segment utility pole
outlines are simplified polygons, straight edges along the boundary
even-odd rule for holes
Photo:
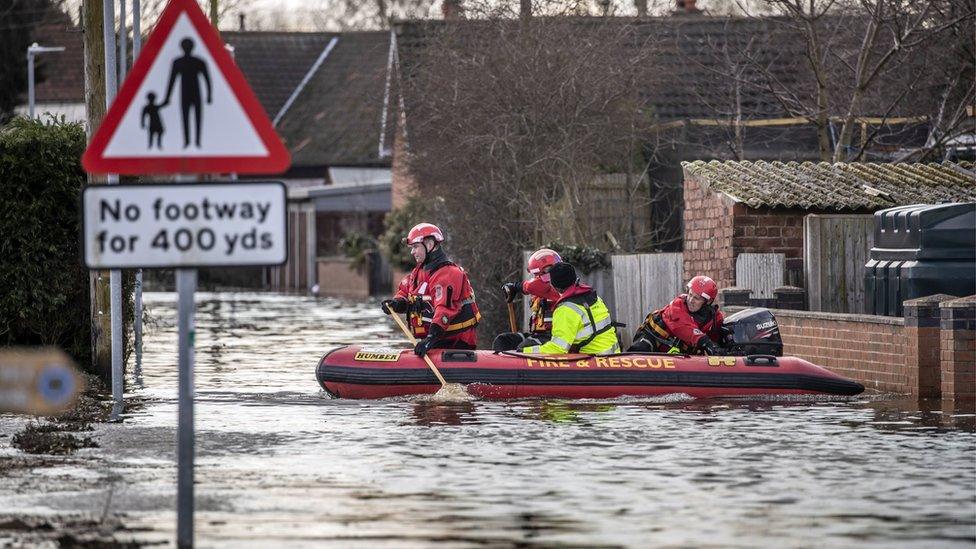
[[[218,27],[218,0],[210,0],[209,7],[209,14],[210,22],[216,30]]]
[[[103,119],[106,111],[105,94],[105,78],[103,10],[103,0],[84,0],[82,6],[85,67],[85,90],[87,121],[87,131],[89,140]],[[109,271],[90,271],[90,308],[91,328],[92,368],[106,384],[111,382],[111,332]],[[101,183],[105,180],[88,175],[88,184]]]

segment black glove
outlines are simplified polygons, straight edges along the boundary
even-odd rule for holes
[[[397,298],[398,299],[389,299],[382,301],[381,305],[383,312],[389,314],[389,309],[396,313],[406,313],[409,307],[409,303],[405,300]]]
[[[443,334],[444,330],[439,325],[431,323],[427,337],[417,342],[414,349],[414,353],[419,357],[424,357],[434,346]]]
[[[429,351],[434,348],[434,344],[444,335],[444,328],[442,328],[437,324],[431,323],[429,332],[427,332],[427,336],[416,343],[413,348],[413,353],[422,358]]]
[[[506,300],[508,302],[514,302],[517,297],[521,294],[521,284],[511,283],[505,283],[503,286],[503,290],[505,294]]]
[[[720,355],[724,353],[724,351],[712,341],[709,337],[705,336],[700,339],[698,343],[698,348],[706,354],[709,355]]]

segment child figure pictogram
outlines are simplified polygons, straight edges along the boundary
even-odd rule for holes
[[[164,128],[159,111],[166,104],[160,105],[155,104],[156,97],[156,93],[150,92],[147,95],[147,103],[143,109],[141,118],[140,127],[147,128],[147,117],[148,119],[148,149],[152,149],[154,138],[157,146],[161,150],[161,139],[164,132]]]

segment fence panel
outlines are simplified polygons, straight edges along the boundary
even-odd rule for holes
[[[785,266],[785,254],[777,253],[740,253],[736,259],[736,286],[751,289],[753,299],[774,299],[773,289],[783,286]]]
[[[816,311],[842,313],[865,313],[864,284],[864,267],[869,258],[870,250],[874,243],[874,223],[872,215],[821,215],[811,214],[804,217],[804,265],[805,285],[809,299],[809,310]]]
[[[614,317],[616,321],[626,323],[626,327],[620,330],[622,341],[625,347],[630,345],[633,334],[648,312],[664,306],[676,295],[681,292],[683,271],[682,253],[659,253],[658,254],[616,255],[612,257],[613,266],[615,310]]]
[[[612,309],[615,322],[627,323],[627,327],[620,330],[621,341],[626,346],[630,346],[633,331],[646,313],[643,309],[643,302],[641,298],[641,287],[642,279],[640,269],[640,255],[613,255],[611,258],[614,283],[616,308]]]

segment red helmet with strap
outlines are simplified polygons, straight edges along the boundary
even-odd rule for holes
[[[557,263],[561,262],[561,258],[559,254],[553,250],[546,248],[542,248],[533,253],[529,258],[527,268],[528,272],[537,276],[543,274],[546,268],[550,268]]]
[[[408,236],[403,240],[406,244],[411,245],[420,242],[426,237],[430,237],[434,238],[436,242],[443,242],[444,238],[443,234],[437,226],[429,223],[419,223],[409,230]]]
[[[707,276],[700,275],[694,277],[688,282],[687,287],[689,291],[704,298],[709,302],[713,301],[717,296],[718,287],[714,280]]]

